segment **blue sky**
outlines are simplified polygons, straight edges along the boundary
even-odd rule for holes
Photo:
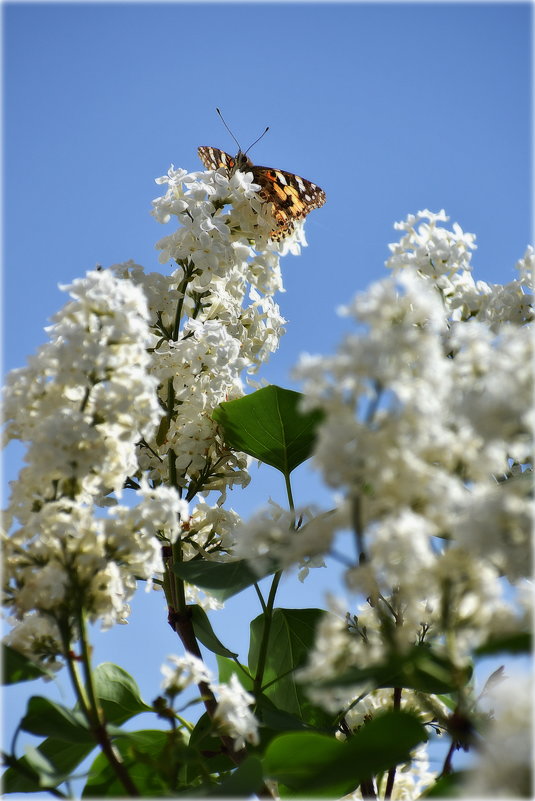
[[[20,366],[45,338],[43,326],[65,300],[58,288],[100,263],[105,266],[132,258],[150,270],[161,269],[153,243],[170,231],[150,217],[151,200],[161,192],[154,182],[170,165],[199,170],[196,147],[208,144],[235,153],[235,145],[214,111],[219,105],[235,135],[246,148],[269,124],[270,130],[250,154],[254,162],[295,172],[325,188],[328,203],[308,218],[308,247],[299,258],[288,256],[283,263],[286,292],[279,299],[289,332],[261,376],[271,382],[294,387],[289,373],[302,351],[329,353],[345,329],[335,309],[384,274],[389,242],[398,238],[392,223],[423,208],[443,209],[466,230],[476,233],[478,248],[473,259],[476,278],[503,284],[515,276],[514,266],[531,240],[531,8],[528,3],[262,4],[80,4],[4,4],[4,178],[5,200],[4,285],[4,369]],[[131,623],[97,638],[96,659],[116,661],[136,675],[149,702],[158,692],[160,663],[178,645],[165,621],[162,597],[139,594]],[[280,604],[322,607],[324,588],[333,588],[333,572],[318,571],[303,587],[293,577],[284,582]],[[263,467],[254,474],[253,491],[231,496],[234,507],[246,515],[271,495],[283,502],[282,485]],[[215,628],[231,647],[244,648],[236,617],[244,602],[242,596],[214,619]],[[20,463],[14,449],[5,466],[6,478],[13,478]],[[23,699],[37,687],[19,690],[10,720],[23,709]],[[297,483],[310,500],[310,475],[305,467]]]

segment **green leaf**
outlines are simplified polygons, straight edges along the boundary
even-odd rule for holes
[[[420,798],[455,798],[460,796],[459,790],[466,779],[468,775],[468,771],[458,771],[438,778],[435,783],[428,788],[421,794]]]
[[[136,714],[152,709],[141,700],[137,684],[128,673],[119,667],[110,663],[106,663],[97,667],[94,672],[94,680],[98,699],[105,713],[107,722],[113,724],[121,724]],[[49,737],[36,748],[55,768],[58,775],[68,776],[91,752],[97,746],[93,740],[85,742],[68,741],[55,737]],[[2,777],[5,792],[33,792],[37,789],[35,776],[26,756],[14,761]],[[77,715],[77,709],[70,714]]]
[[[26,746],[25,751],[26,764],[35,772],[36,780],[39,787],[43,789],[56,787],[65,781],[67,777],[57,772],[54,766],[37,748],[30,746]]]
[[[191,751],[203,764],[202,774],[205,775],[207,770],[211,773],[221,772],[232,769],[234,765],[230,758],[222,749],[221,739],[214,732],[214,727],[210,718],[206,712],[199,719],[190,736],[189,744]],[[197,774],[199,772],[187,769],[189,772]]]
[[[405,712],[387,712],[366,723],[347,742],[341,742],[332,737],[311,732],[284,734],[274,739],[267,748],[264,760],[264,775],[282,782],[294,790],[309,791],[316,796],[319,791],[334,795],[349,793],[363,781],[398,764],[408,760],[412,749],[427,738],[424,728],[415,717]]]
[[[505,652],[508,653],[531,653],[532,649],[532,634],[527,632],[521,632],[490,639],[484,644],[478,647],[475,653],[479,656],[487,656]]]
[[[55,765],[42,754],[40,750],[31,746],[25,746],[26,755],[21,759],[17,759],[8,754],[3,754],[5,765],[9,768],[2,778],[2,785],[5,793],[16,792],[37,792],[44,789],[56,787],[68,779],[67,775],[57,771]],[[4,781],[8,776],[8,782]]]
[[[255,711],[255,715],[263,725],[261,735],[266,728],[273,732],[279,733],[283,731],[291,731],[310,730],[310,727],[305,724],[300,718],[276,707],[274,703],[264,694],[258,697]]]
[[[53,675],[52,671],[48,671],[34,663],[21,653],[4,644],[2,646],[3,652],[2,656],[3,662],[3,678],[2,683],[6,685],[31,680],[45,676],[52,677]]]
[[[66,777],[88,756],[95,747],[95,743],[69,743],[62,740],[48,738],[35,750],[51,764],[55,770],[58,777]],[[33,766],[35,761],[25,756],[19,759],[10,760],[8,770],[3,774],[2,781],[4,793],[19,793],[36,792],[41,786],[39,777],[35,773]],[[64,778],[58,778],[56,786],[62,782]]]
[[[274,467],[287,476],[301,463],[311,456],[317,429],[324,416],[321,410],[303,413],[298,408],[303,395],[299,393],[271,385],[239,399],[220,404],[212,415],[222,430],[227,445],[236,450],[242,451],[265,463]]]
[[[142,797],[152,797],[167,796],[174,790],[178,774],[186,759],[187,747],[180,732],[167,732],[159,730],[144,730],[125,733],[114,739],[114,745],[119,751],[124,765],[129,775]],[[105,757],[101,752],[95,759],[90,769],[88,780],[81,797],[124,797],[125,789]]]
[[[369,684],[375,688],[401,687],[434,694],[452,692],[468,681],[471,675],[471,668],[461,672],[451,661],[424,645],[414,647],[402,655],[394,655],[384,663],[366,668],[352,668],[339,676],[321,683],[325,687],[359,684]]]
[[[39,696],[34,696],[29,699],[26,713],[21,722],[22,729],[36,735],[46,736],[72,743],[84,743],[93,742],[93,738],[88,728],[84,717],[80,712],[72,711],[61,705]]]
[[[213,790],[210,790],[204,794],[210,797],[232,798],[241,797],[249,797],[257,792],[262,787],[263,779],[262,762],[257,756],[249,756],[232,774]]]
[[[219,671],[219,682],[224,683],[229,681],[234,672],[242,685],[247,691],[252,692],[254,687],[252,678],[249,678],[245,672],[239,668],[237,664],[232,660],[218,655],[217,660]]]
[[[142,700],[139,688],[135,680],[123,669],[112,663],[103,663],[94,670],[93,676],[96,693],[108,723],[121,724],[135,715],[142,712],[151,711],[152,707],[148,705]]]
[[[327,715],[321,713],[307,700],[303,686],[296,681],[293,671],[304,665],[314,643],[316,627],[325,613],[322,609],[291,609],[275,608],[273,614],[263,679],[264,693],[275,705],[278,709],[295,715],[306,722],[315,725],[325,725],[329,719]],[[249,669],[254,676],[257,670],[260,647],[264,629],[264,613],[251,622],[250,631]],[[275,679],[280,679],[272,684]]]
[[[188,605],[188,609],[191,613],[192,622],[195,635],[200,642],[211,651],[216,654],[227,657],[237,657],[238,654],[231,651],[224,646],[217,637],[214,632],[208,617],[200,605]]]
[[[276,570],[277,566],[274,562],[270,563],[266,570],[260,575],[251,568],[246,560],[220,563],[199,559],[183,562],[176,562],[173,566],[173,572],[185,581],[207,591],[217,599],[223,601],[240,592]]]

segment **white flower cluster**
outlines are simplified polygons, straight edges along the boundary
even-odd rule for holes
[[[201,660],[190,654],[179,657],[172,655],[168,657],[169,665],[164,664],[161,669],[163,674],[162,689],[172,698],[191,684],[206,682],[214,693],[218,702],[214,718],[214,723],[222,733],[231,737],[234,741],[234,747],[236,751],[244,747],[246,743],[259,744],[258,722],[249,707],[254,704],[255,698],[245,690],[234,673],[228,682],[216,683],[212,673]]]
[[[303,357],[298,373],[304,381],[308,408],[321,407],[325,413],[313,457],[327,484],[344,495],[333,518],[336,527],[353,529],[355,544],[355,567],[346,569],[347,586],[367,598],[352,619],[343,614],[351,605],[336,603],[318,626],[315,645],[300,676],[312,700],[334,713],[350,707],[348,725],[357,726],[378,702],[391,707],[392,691],[373,690],[374,682],[343,686],[319,686],[356,666],[370,668],[420,642],[432,645],[459,665],[466,665],[476,647],[493,638],[530,630],[531,603],[527,598],[531,568],[533,380],[532,312],[529,291],[534,259],[532,247],[517,265],[520,278],[503,287],[474,282],[469,267],[473,238],[455,225],[452,232],[440,225],[446,218],[426,211],[398,225],[405,233],[400,243],[391,246],[391,277],[378,282],[343,310],[359,326],[332,357]],[[330,549],[334,533],[329,526],[324,535],[323,553]],[[418,695],[404,689],[402,703],[418,704]],[[439,700],[427,695],[423,711]]]
[[[414,643],[422,624],[432,633],[446,627],[457,632],[458,660],[493,633],[503,633],[509,625],[526,626],[512,605],[502,598],[500,574],[517,583],[529,576],[531,563],[531,483],[525,470],[532,460],[533,392],[531,310],[526,290],[534,259],[531,247],[518,265],[521,278],[504,287],[475,284],[468,268],[474,240],[456,225],[452,232],[438,224],[446,217],[425,211],[397,226],[405,232],[400,244],[391,245],[393,276],[375,284],[344,310],[362,329],[347,338],[333,357],[304,357],[297,373],[304,381],[308,408],[321,407],[327,416],[320,429],[314,457],[327,483],[346,495],[345,523],[355,531],[367,561],[346,574],[350,586],[374,597],[386,595],[395,611],[397,645]],[[330,546],[332,531],[325,534],[325,550]],[[375,626],[381,628],[380,602]]]
[[[261,509],[246,521],[242,521],[234,533],[236,543],[233,552],[235,557],[247,559],[254,570],[261,576],[274,560],[278,569],[285,569],[296,565],[300,568],[298,577],[302,582],[311,568],[325,566],[322,556],[340,524],[340,517],[337,510],[321,514],[311,507],[289,511],[270,500],[269,506]],[[294,526],[296,519],[300,521],[299,527]]]
[[[73,298],[57,315],[49,331],[50,339],[25,368],[10,373],[5,396],[6,435],[29,443],[25,466],[14,486],[7,519],[13,533],[4,537],[5,605],[9,607],[15,627],[5,640],[34,659],[57,663],[55,656],[64,652],[68,638],[77,635],[81,608],[90,620],[100,620],[104,628],[123,621],[129,612],[128,600],[135,591],[137,578],[150,582],[164,570],[158,536],[172,541],[179,536],[179,515],[187,515],[187,507],[173,488],[150,488],[143,481],[134,507],[114,506],[107,517],[95,511],[105,494],[121,494],[126,479],[137,472],[137,443],[140,437],[151,437],[161,418],[156,379],[148,374],[150,333],[147,324],[148,312],[142,291],[131,283],[114,278],[109,272],[94,271],[68,288]]]
[[[153,202],[153,215],[164,224],[174,216],[179,224],[177,229],[158,243],[161,262],[172,260],[179,266],[170,275],[144,274],[140,266],[130,263],[114,266],[115,273],[141,284],[148,299],[152,319],[151,372],[159,379],[161,404],[166,410],[166,421],[155,439],[141,448],[140,465],[156,481],[173,481],[187,489],[189,499],[199,490],[218,490],[223,494],[232,484],[246,484],[249,479],[246,457],[226,451],[211,415],[220,402],[235,399],[243,394],[240,375],[245,370],[251,374],[277,349],[284,322],[272,295],[282,288],[279,260],[280,248],[268,239],[273,225],[256,193],[251,174],[235,173],[230,180],[218,171],[190,173],[172,168],[156,183],[167,184],[167,193]]]
[[[157,380],[148,375],[150,359],[147,349],[150,341],[147,306],[143,293],[131,283],[118,280],[106,271],[93,271],[64,289],[74,298],[54,318],[54,324],[48,328],[50,340],[31,357],[27,367],[14,370],[9,374],[5,390],[3,410],[7,440],[17,439],[30,444],[24,459],[27,465],[13,485],[10,512],[23,521],[38,506],[62,497],[90,500],[113,491],[120,492],[126,477],[137,471],[136,443],[142,436],[151,437],[162,415],[156,394]]]
[[[138,578],[149,585],[163,571],[160,543],[182,539],[184,560],[197,555],[225,560],[233,544],[238,515],[201,502],[189,518],[187,503],[198,493],[219,490],[221,504],[228,486],[248,483],[247,457],[227,451],[211,416],[218,403],[243,395],[240,375],[245,368],[251,374],[278,346],[284,323],[272,294],[282,288],[279,261],[281,251],[297,251],[304,240],[300,227],[282,247],[268,239],[274,225],[248,176],[238,172],[229,180],[217,171],[189,173],[173,169],[157,183],[168,183],[167,195],[154,201],[154,216],[163,223],[175,215],[180,227],[158,244],[163,262],[171,258],[177,266],[170,276],[146,272],[133,261],[94,272],[68,286],[72,299],[57,316],[49,329],[50,341],[31,358],[28,367],[11,372],[5,394],[6,439],[27,442],[26,465],[14,484],[6,521],[6,602],[17,624],[8,641],[36,657],[51,660],[62,650],[57,623],[67,619],[76,637],[75,612],[82,610],[107,626],[124,619]],[[114,506],[125,485],[139,490],[135,507],[115,506],[107,516],[94,506]],[[196,588],[185,588],[188,600],[197,600]],[[204,606],[217,605],[207,598]]]

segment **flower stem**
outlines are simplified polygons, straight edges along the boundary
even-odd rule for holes
[[[265,611],[263,616],[264,620],[264,625],[259,652],[257,668],[253,686],[253,692],[257,698],[260,694],[262,690],[263,675],[264,675],[272,620],[275,597],[280,580],[282,576],[282,569],[275,573],[271,586]]]
[[[80,683],[72,660],[68,660],[71,667],[71,678],[73,678],[78,699],[86,717],[90,728],[101,749],[129,796],[138,798],[140,794],[123,763],[119,753],[109,738],[102,709],[99,705],[94,685],[90,656],[90,648],[87,635],[87,629],[84,611],[80,608],[78,618],[83,669],[86,682],[85,692]]]

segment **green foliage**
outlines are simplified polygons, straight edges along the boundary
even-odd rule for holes
[[[459,791],[463,782],[467,777],[466,771],[458,771],[438,778],[436,782],[432,784],[429,788],[422,793],[421,798],[455,798],[460,796]]]
[[[475,653],[479,656],[488,656],[501,653],[528,654],[532,652],[533,642],[533,638],[531,632],[516,633],[499,637],[494,637],[478,648]]]
[[[208,617],[200,605],[190,605],[187,607],[191,614],[195,635],[200,642],[213,653],[232,658],[238,655],[231,651],[224,646],[217,637],[214,632]]]
[[[287,476],[300,464],[311,456],[317,428],[323,418],[323,412],[316,410],[304,413],[298,409],[303,396],[299,393],[271,385],[239,399],[223,403],[213,412],[213,418],[219,425],[228,446],[235,450],[242,451],[264,463],[271,465]]]
[[[142,797],[157,797],[169,795],[169,791],[181,786],[184,766],[189,752],[181,732],[166,732],[158,730],[145,730],[125,733],[114,739],[114,744],[121,756],[124,766]],[[125,789],[103,754],[98,754],[90,769],[88,780],[81,797],[124,797]]]
[[[34,663],[21,653],[2,643],[2,662],[3,668],[2,683],[6,685],[32,680],[46,676],[52,677],[52,672],[44,669]]]
[[[416,718],[406,712],[387,712],[365,724],[349,740],[342,742],[326,735],[312,732],[292,733],[280,735],[269,744],[263,761],[265,776],[280,781],[293,790],[318,795],[336,797],[351,792],[362,782],[408,759],[412,749],[427,738],[424,728]]]
[[[19,759],[9,757],[6,763],[8,767],[3,776],[4,792],[36,792],[45,787],[55,787],[62,783],[91,752],[96,744],[78,708],[72,710],[43,698],[35,697],[30,699],[23,723],[25,730],[48,738],[36,748]],[[126,671],[114,664],[104,663],[96,668],[93,675],[97,699],[104,713],[108,724],[120,725],[135,715],[151,709],[141,698],[137,684]]]
[[[122,668],[112,663],[103,663],[94,670],[94,682],[96,693],[103,710],[107,722],[120,725],[133,716],[142,712],[151,711],[152,707],[148,705],[142,700],[137,682]]]
[[[263,676],[263,692],[273,703],[277,709],[294,715],[305,724],[316,725],[327,725],[329,718],[308,701],[303,687],[296,679],[295,670],[305,664],[314,641],[316,627],[325,613],[322,609],[289,609],[275,608],[273,614]],[[249,657],[249,669],[254,676],[258,668],[259,651],[265,623],[265,615],[261,614],[251,622],[251,631]]]
[[[85,743],[92,742],[92,734],[82,713],[76,710],[72,711],[61,705],[42,697],[30,697],[28,704],[27,711],[21,722],[21,728],[33,734],[51,737],[73,743]]]
[[[178,577],[207,591],[220,601],[224,601],[257,582],[265,576],[276,571],[277,567],[274,561],[269,562],[265,572],[260,575],[251,568],[246,560],[221,563],[213,562],[200,559],[195,559],[185,562],[178,562],[173,565],[173,571]]]

